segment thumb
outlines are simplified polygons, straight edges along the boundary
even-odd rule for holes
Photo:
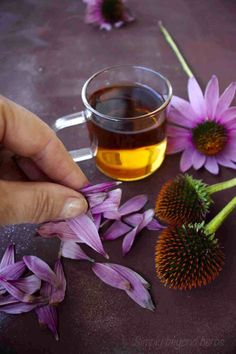
[[[87,208],[87,203],[84,197],[79,193],[69,188],[54,183],[44,182],[22,182],[0,181],[0,225],[8,224],[27,223],[39,223],[51,220],[71,218],[86,212]]]

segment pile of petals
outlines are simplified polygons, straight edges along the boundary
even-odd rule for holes
[[[181,157],[180,166],[181,171],[185,173],[192,165],[195,170],[197,170],[204,166],[211,174],[218,174],[220,165],[234,169],[236,169],[236,107],[230,105],[235,95],[236,87],[235,81],[229,85],[221,95],[219,95],[219,85],[217,77],[214,74],[206,87],[204,95],[199,85],[194,77],[190,78],[188,82],[188,90],[189,102],[179,97],[175,96],[172,98],[170,107],[168,110],[168,128],[167,126],[168,142],[167,153],[171,154],[183,152]]]
[[[82,0],[87,4],[85,22],[89,24],[93,24],[99,26],[99,28],[107,31],[111,31],[112,27],[118,28],[122,26],[126,23],[133,22],[134,18],[130,11],[125,4],[126,0]]]
[[[39,227],[38,232],[42,237],[48,238],[57,236],[61,241],[59,257],[54,266],[54,271],[42,260],[35,256],[24,256],[22,261],[15,262],[14,245],[10,245],[5,251],[0,264],[0,311],[11,314],[18,314],[34,310],[40,324],[48,327],[58,341],[57,320],[57,310],[55,306],[62,302],[65,296],[66,286],[66,281],[61,261],[61,257],[72,259],[89,261],[95,275],[105,283],[118,289],[124,290],[130,298],[143,308],[154,310],[154,306],[148,290],[149,285],[143,277],[134,271],[121,265],[110,263],[97,263],[82,250],[81,244],[85,244],[106,258],[109,258],[103,247],[102,240],[113,240],[124,235],[123,244],[123,254],[129,252],[138,233],[145,227],[151,230],[159,230],[163,228],[153,217],[155,212],[151,209],[140,212],[148,200],[145,195],[136,196],[120,206],[121,196],[121,188],[113,189],[120,182],[109,182],[85,187],[81,191],[87,199],[89,206],[89,211],[85,214],[68,220],[45,223]],[[99,232],[106,225],[108,227],[100,238]]]

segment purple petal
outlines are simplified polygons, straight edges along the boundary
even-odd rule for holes
[[[93,272],[104,282],[109,285],[116,288],[123,290],[128,290],[132,287],[128,280],[119,273],[111,268],[106,264],[99,263],[95,263],[92,267]]]
[[[194,150],[192,147],[190,147],[183,151],[180,162],[180,168],[181,172],[184,172],[188,170],[192,165],[192,158]]]
[[[48,264],[39,258],[35,256],[25,256],[24,255],[23,260],[28,268],[40,279],[45,281],[56,287],[58,286],[58,279],[56,275],[49,266]]]
[[[179,137],[183,138],[183,137],[187,139],[191,134],[191,130],[187,128],[184,126],[182,127],[174,125],[170,123],[168,124],[167,125],[167,135],[174,138]],[[196,122],[194,122],[194,127],[196,124]],[[180,125],[180,122],[179,123]]]
[[[143,208],[145,204],[146,204],[148,200],[147,195],[141,194],[143,195],[138,195],[130,199],[119,208],[119,212],[121,216],[122,216],[136,212]]]
[[[135,213],[137,214],[130,215],[125,217],[124,220],[125,222],[134,227],[138,226],[142,223],[143,219],[143,214],[139,213]]]
[[[12,244],[10,244],[5,251],[3,256],[1,260],[0,267],[0,269],[11,264],[14,264],[15,262],[15,246]]]
[[[196,170],[200,169],[204,164],[206,160],[206,156],[200,153],[196,150],[193,153],[192,160],[193,164],[193,168]]]
[[[225,90],[221,96],[220,97],[217,105],[215,114],[217,118],[220,118],[222,113],[229,108],[230,105],[234,97],[236,88],[236,83],[231,83]]]
[[[37,277],[35,275],[31,275],[24,278],[21,278],[17,280],[13,280],[9,282],[23,292],[27,294],[32,294],[39,290],[41,286],[41,280]]]
[[[72,241],[67,241],[65,242],[61,242],[60,255],[66,258],[77,260],[87,260],[93,262],[94,262],[94,260],[88,256],[86,254],[79,245]]]
[[[126,234],[126,235],[123,240],[122,245],[122,251],[123,255],[126,255],[130,250],[134,242],[136,236],[138,232],[138,226],[136,226],[136,227]]]
[[[38,307],[40,305],[36,304],[30,304],[21,302],[17,302],[17,303],[12,304],[0,307],[0,311],[5,313],[12,314],[19,314],[28,312]]]
[[[101,204],[106,198],[107,197],[107,193],[103,192],[99,193],[95,193],[87,196],[87,200],[90,208],[92,208],[97,205]]]
[[[122,192],[121,189],[117,189],[110,191],[108,194],[108,198],[102,203],[92,208],[91,209],[92,214],[98,214],[103,213],[109,211],[113,209],[118,209],[120,203],[121,197]]]
[[[8,296],[1,296],[0,299],[0,307],[6,305],[8,305],[13,304],[18,302],[18,300],[11,295],[6,295]]]
[[[178,137],[177,139],[175,138],[168,137],[168,140],[166,154],[174,154],[182,151],[186,149],[186,145],[188,145],[189,144],[187,139],[184,137]]]
[[[224,124],[224,123],[229,122],[236,119],[236,107],[234,106],[231,107],[224,111],[221,115],[220,122]]]
[[[215,175],[219,173],[219,167],[218,165],[215,157],[207,157],[206,160],[205,167],[210,173],[215,174]]]
[[[102,244],[98,231],[94,223],[93,222],[87,215],[83,214],[75,218],[68,220],[68,224],[71,229],[77,234],[82,241],[92,248],[97,252],[108,258],[108,256],[105,251]]]
[[[107,211],[103,213],[103,217],[106,219],[113,220],[118,220],[122,217],[121,216],[118,210],[110,210],[112,211]]]
[[[236,164],[231,161],[226,154],[221,153],[221,154],[217,156],[217,162],[221,165],[229,168],[236,169]]]
[[[97,193],[106,192],[110,190],[118,185],[122,183],[123,182],[117,181],[114,181],[110,182],[106,182],[94,185],[89,185],[81,189],[80,188],[80,192],[84,194],[84,195],[88,195],[92,193]]]
[[[177,96],[173,96],[171,100],[171,106],[181,114],[181,116],[185,117],[187,119],[187,123],[185,119],[185,122],[188,124],[192,124],[189,122],[194,121],[195,118],[198,118],[198,116],[194,111],[190,103],[182,98],[181,98]],[[180,124],[180,121],[178,121],[177,124]],[[169,116],[168,119],[169,121]]]
[[[48,306],[43,306],[39,308],[36,309],[36,313],[38,317],[39,324],[47,326],[53,334],[56,340],[59,340],[59,338],[57,330],[57,311],[55,307],[50,305],[46,305]]]
[[[148,230],[152,230],[156,231],[154,230],[158,231],[163,229],[167,227],[165,226],[160,224],[156,219],[152,219],[147,225],[148,226],[146,226]]]
[[[214,74],[208,83],[205,92],[205,98],[207,114],[207,117],[211,119],[214,118],[216,108],[219,98],[219,85],[217,77]]]
[[[117,271],[120,275],[125,277],[131,284],[131,289],[126,291],[129,297],[130,297],[138,304],[142,307],[150,310],[153,311],[155,307],[151,299],[151,297],[147,289],[148,285],[148,284],[144,278],[143,278],[137,273],[130,269],[123,266],[118,265],[114,264],[108,264],[111,268]]]
[[[54,270],[59,282],[59,285],[54,289],[53,287],[52,293],[50,299],[50,304],[58,304],[64,300],[66,288],[66,280],[62,265],[62,264],[59,258],[55,263]]]
[[[186,131],[186,128],[193,128],[195,123],[194,122],[191,118],[192,117],[191,115],[187,117],[181,112],[175,109],[171,109],[169,112],[169,113],[167,118],[170,126],[171,123],[176,125],[182,127],[182,132],[180,133],[184,134],[184,126]],[[196,115],[195,112],[194,115]],[[177,131],[179,132],[178,129]]]
[[[98,230],[99,230],[101,222],[102,216],[102,214],[96,214],[94,215],[93,216],[93,221],[97,229]]]
[[[17,279],[23,274],[26,269],[25,263],[22,261],[20,261],[13,264],[11,264],[0,269],[0,276],[6,279],[7,280],[13,280]]]
[[[114,222],[113,223],[105,232],[102,237],[103,240],[114,240],[118,238],[127,233],[131,229],[129,226],[122,222],[118,220]]]
[[[34,297],[31,295],[27,294],[23,292],[11,283],[11,281],[7,281],[7,280],[1,277],[0,278],[0,283],[9,293],[11,295],[18,300],[22,302],[31,303],[33,303]]]
[[[198,83],[194,77],[193,77],[188,80],[188,91],[189,99],[194,111],[196,112],[199,118],[202,118],[206,116],[206,111],[205,102],[202,91]]]
[[[40,227],[37,231],[38,231],[39,235],[45,238],[49,238],[57,236],[57,237],[63,241],[72,240],[77,242],[81,242],[81,241],[78,235],[71,230],[67,223],[67,222],[62,221],[64,222],[49,222],[42,225]]]
[[[146,210],[143,214],[143,219],[141,223],[138,228],[138,232],[139,232],[144,228],[150,223],[154,216],[154,211],[153,209],[150,209]]]

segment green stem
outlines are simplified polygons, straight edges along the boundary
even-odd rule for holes
[[[216,192],[231,188],[232,187],[236,186],[236,178],[233,178],[233,179],[226,181],[211,185],[207,187],[207,192],[210,194],[216,193]]]
[[[206,234],[213,235],[232,211],[235,209],[236,205],[236,195],[217,215],[205,226],[205,230]]]
[[[185,59],[181,53],[174,40],[170,34],[164,26],[163,26],[161,21],[158,22],[161,31],[163,34],[166,40],[167,41],[174,52],[182,67],[185,72],[189,78],[193,77],[194,76]]]

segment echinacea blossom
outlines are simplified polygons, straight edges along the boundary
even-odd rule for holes
[[[198,83],[194,77],[190,78],[188,82],[188,90],[189,102],[175,95],[172,99],[170,108],[168,111],[168,125],[167,129],[168,141],[167,153],[171,154],[183,152],[181,157],[180,166],[181,171],[185,173],[192,165],[195,170],[197,170],[204,166],[211,174],[218,174],[220,165],[231,168],[236,169],[236,107],[230,105],[235,95],[236,83],[231,83],[219,97],[219,85],[217,77],[213,75],[206,87],[204,95]]]
[[[113,26],[117,28],[121,27],[123,24],[128,23],[134,21],[134,18],[130,11],[125,4],[126,0],[82,0],[87,4],[85,21],[89,24],[93,24],[97,25],[102,29],[109,31],[111,30]]]
[[[99,277],[102,281],[111,286],[125,291],[129,297],[142,307],[153,311],[155,307],[153,303],[150,295],[148,291],[149,285],[147,281],[137,273],[129,268],[117,264],[107,263],[95,263],[92,267],[93,272]]]

